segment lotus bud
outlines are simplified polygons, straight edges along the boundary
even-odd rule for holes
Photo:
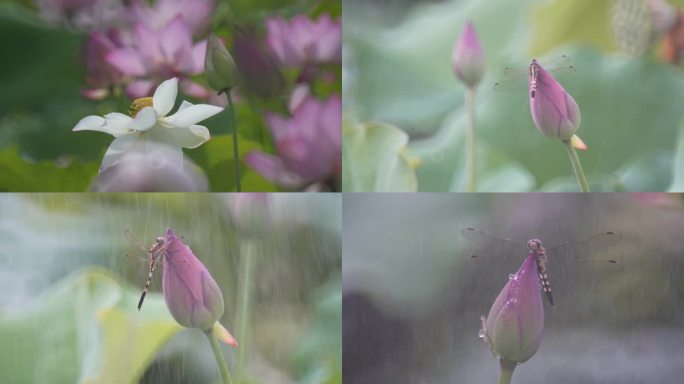
[[[484,75],[485,69],[485,59],[483,50],[472,22],[468,22],[453,50],[451,60],[452,64],[452,68],[456,76],[465,84],[470,88],[474,88],[481,80]]]
[[[510,276],[509,280],[494,302],[487,318],[482,317],[482,325],[481,336],[500,360],[518,363],[522,363],[528,360],[537,352],[543,338],[544,313],[537,267],[535,255],[529,255],[515,274]]]
[[[211,34],[207,40],[205,58],[205,69],[206,77],[209,87],[218,92],[228,91],[237,85],[239,77],[236,65],[231,55],[219,38]]]
[[[181,239],[177,238],[173,230],[169,228],[166,232],[165,239],[166,253],[164,259],[162,288],[165,301],[172,316],[180,325],[190,328],[196,328],[207,331],[213,328],[215,323],[220,319],[224,312],[224,301],[221,291],[216,282],[206,268]]]
[[[546,136],[550,138],[559,138],[563,140],[570,140],[580,126],[581,118],[579,107],[573,98],[552,75],[534,60],[533,60],[530,66],[530,105],[532,117],[538,130]]]

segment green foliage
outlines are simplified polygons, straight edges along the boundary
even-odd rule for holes
[[[373,191],[377,192],[392,191],[415,191],[417,187],[414,165],[406,154],[407,135],[395,126],[373,123],[368,123],[346,128],[343,133],[343,185],[344,191]]]
[[[186,151],[187,155],[206,172],[209,178],[211,190],[217,192],[235,190],[235,173],[233,153],[233,140],[232,136],[223,135],[213,137],[210,141],[195,149]],[[241,162],[241,175],[242,187],[244,191],[275,191],[275,187],[257,173],[249,168],[244,162]],[[243,138],[239,138],[239,153],[241,160],[249,151],[261,149],[260,144],[254,142]]]
[[[533,27],[535,31],[544,31],[544,33],[534,33],[530,51],[534,53],[542,54],[564,44],[573,43],[588,45],[605,51],[616,50],[611,24],[610,10],[613,5],[613,1],[580,0],[567,1],[557,0],[544,5],[538,6],[534,11]]]
[[[35,163],[26,161],[19,155],[17,147],[10,147],[0,152],[0,187],[0,191],[42,192],[47,191],[80,192],[86,190],[91,180],[98,171],[99,163],[74,163],[64,167],[60,167],[53,162],[45,161]]]
[[[676,100],[684,100],[684,77],[679,69],[648,57],[638,59],[615,53],[610,29],[609,2],[555,1],[542,6],[536,1],[494,1],[454,2],[417,6],[407,13],[404,22],[384,30],[377,29],[381,23],[354,24],[355,9],[351,7],[344,39],[352,71],[345,89],[345,116],[353,116],[359,121],[380,121],[395,125],[410,135],[409,148],[421,158],[421,165],[418,169],[418,189],[424,191],[461,190],[464,168],[463,133],[465,128],[464,89],[453,75],[450,64],[451,50],[466,21],[472,19],[486,51],[488,74],[479,90],[476,102],[478,150],[481,165],[500,174],[480,170],[478,191],[524,191],[566,185],[560,190],[578,191],[577,186],[562,182],[573,173],[562,144],[544,137],[536,130],[529,112],[525,67],[531,58],[541,54],[551,58],[567,53],[576,71],[560,80],[580,106],[582,121],[578,134],[590,148],[579,155],[588,178],[595,181],[599,190],[619,191],[664,191],[672,178],[677,128],[684,117],[684,111]],[[517,82],[505,76],[503,68],[510,65],[520,66],[520,87],[508,93],[494,92],[491,87],[498,81]],[[500,160],[489,166],[487,158],[492,156]],[[357,167],[374,167],[368,163],[359,163]]]
[[[315,308],[315,315],[312,329],[305,337],[295,354],[295,362],[301,375],[300,384],[342,384],[342,335],[337,333],[342,327],[342,304],[341,281],[337,278],[321,288],[318,292],[320,296]]]
[[[18,313],[0,313],[0,337],[7,348],[0,348],[0,370],[3,374],[3,381],[10,383],[136,383],[161,346],[181,329],[166,311],[161,308],[165,305],[160,295],[149,295],[144,306],[159,309],[139,312],[136,307],[139,290],[121,286],[106,270],[88,269],[74,273],[58,284],[32,306]],[[43,354],[45,344],[60,348]]]
[[[684,122],[680,126],[679,138],[677,146],[674,164],[674,175],[673,182],[670,188],[669,187],[669,192],[684,192]]]

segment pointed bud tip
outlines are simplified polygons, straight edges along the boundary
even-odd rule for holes
[[[484,52],[472,21],[469,20],[454,47],[451,59],[452,69],[457,77],[465,84],[469,87],[475,87],[481,80],[484,75],[485,69],[485,61]]]
[[[225,344],[229,345],[234,348],[236,348],[239,346],[238,342],[230,332],[221,324],[217,321],[214,325],[212,329],[213,333],[219,340]]]
[[[235,62],[223,43],[219,38],[212,34],[207,39],[205,58],[205,75],[209,86],[214,90],[218,92],[229,90],[237,85],[239,77],[238,71]]]

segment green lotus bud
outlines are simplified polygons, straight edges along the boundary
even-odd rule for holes
[[[239,76],[236,65],[232,57],[220,39],[211,34],[207,40],[205,58],[205,74],[209,87],[216,91],[220,92],[229,90],[237,85]]]

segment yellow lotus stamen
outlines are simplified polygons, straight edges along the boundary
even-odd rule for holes
[[[137,114],[139,112],[144,108],[147,107],[152,107],[153,105],[153,98],[151,97],[145,97],[141,98],[135,99],[131,105],[129,112],[130,116],[134,118]]]

